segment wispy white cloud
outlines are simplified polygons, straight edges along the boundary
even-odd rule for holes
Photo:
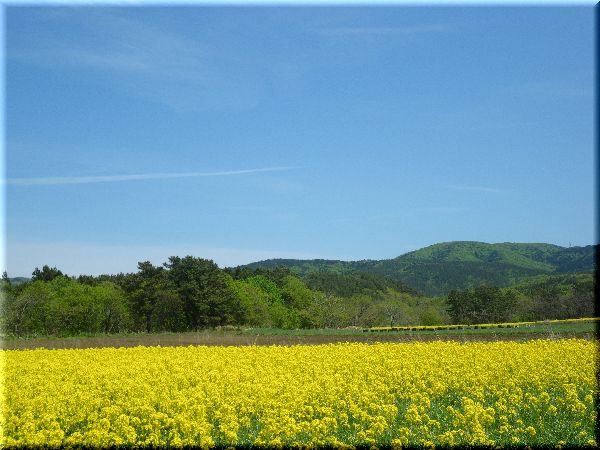
[[[412,26],[398,27],[362,27],[356,26],[324,28],[317,30],[320,34],[341,36],[350,35],[392,35],[396,34],[401,35],[407,35],[444,32],[448,30],[447,26],[437,25]]]
[[[3,184],[23,186],[46,185],[84,184],[93,183],[118,182],[135,181],[165,179],[196,177],[213,177],[230,176],[265,172],[284,171],[301,168],[289,166],[287,167],[273,167],[213,172],[192,172],[170,173],[154,173],[123,175],[85,176],[49,177],[27,178],[14,178],[5,180]]]
[[[213,52],[208,47],[201,44],[145,23],[101,10],[87,11],[83,14],[71,9],[71,14],[67,15],[44,14],[46,20],[59,20],[64,22],[68,29],[61,37],[52,34],[44,35],[44,41],[25,41],[18,47],[11,47],[8,54],[9,58],[42,65],[63,66],[135,72],[144,72],[148,75],[178,78],[195,76],[204,61]],[[75,32],[77,21],[86,27],[76,41],[71,34]]]
[[[462,191],[481,192],[494,193],[509,192],[505,189],[500,189],[491,187],[481,186],[450,185],[446,188],[453,190]]]
[[[40,35],[15,40],[16,44],[8,48],[7,60],[57,69],[94,71],[94,82],[106,83],[136,97],[162,105],[176,111],[205,110],[246,110],[256,106],[262,94],[261,75],[249,69],[248,61],[241,55],[219,49],[206,39],[193,39],[178,31],[139,20],[135,16],[101,10],[81,10],[73,9],[64,14],[52,14],[34,13],[31,20],[56,21],[63,24],[65,33],[44,33],[45,27],[40,27]]]

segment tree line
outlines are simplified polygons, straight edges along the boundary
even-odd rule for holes
[[[160,332],[194,331],[230,325],[235,326],[282,328],[316,328],[363,327],[387,325],[431,325],[452,323],[482,323],[518,320],[535,320],[589,316],[593,315],[594,295],[594,279],[591,275],[573,276],[568,280],[543,279],[511,288],[485,286],[464,290],[455,290],[442,297],[426,297],[400,282],[378,275],[356,272],[343,274],[327,272],[308,273],[302,278],[286,268],[219,268],[213,261],[201,258],[172,256],[164,264],[156,266],[147,261],[138,263],[137,272],[125,274],[69,277],[56,268],[47,266],[34,270],[30,282],[13,284],[5,273],[0,284],[2,299],[1,325],[3,333],[16,336],[33,335],[67,336],[85,333]]]

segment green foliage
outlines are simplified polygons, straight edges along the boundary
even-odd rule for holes
[[[420,314],[420,325],[431,326],[444,324],[444,320],[441,315],[439,311],[435,308],[430,306],[423,310]]]
[[[256,275],[246,279],[245,282],[255,287],[265,293],[267,297],[269,305],[279,304],[283,303],[281,292],[275,283],[265,276],[263,275]]]
[[[329,294],[347,297],[362,293],[371,294],[387,290],[389,288],[393,289],[399,292],[405,292],[415,295],[417,294],[415,290],[396,280],[378,275],[358,271],[349,273],[323,272],[310,272],[303,278],[310,289],[318,290]]]
[[[51,281],[55,278],[63,275],[63,273],[55,267],[51,268],[47,265],[44,265],[41,271],[37,266],[33,271],[31,281]]]
[[[541,275],[524,279],[512,287],[523,293],[531,295],[541,290],[554,289],[563,293],[569,292],[572,288],[589,290],[593,292],[595,284],[595,278],[593,273],[576,273],[572,274]]]
[[[164,265],[168,270],[166,276],[178,294],[183,303],[188,328],[195,329],[238,323],[242,315],[242,306],[239,299],[230,287],[230,276],[221,271],[213,261],[189,256],[182,258],[173,256],[169,258],[169,262]]]
[[[127,301],[125,294],[121,288],[112,282],[103,281],[96,286],[89,289],[93,301],[99,310],[98,314],[100,318],[99,329],[105,333],[114,333],[126,331],[131,328],[131,316]]]
[[[130,315],[124,294],[119,287],[111,283],[103,283],[95,287],[83,285],[66,277],[60,276],[46,282],[38,280],[30,283],[17,294],[10,295],[5,299],[3,315],[5,332],[17,335],[26,334],[55,335],[72,335],[84,332],[119,332],[131,328]]]
[[[563,250],[552,255],[552,257],[548,261],[555,266],[557,273],[566,273],[587,272],[592,273],[596,265],[596,260],[597,246],[587,246],[585,247],[571,247]]]
[[[245,324],[252,326],[263,326],[272,327],[273,325],[269,310],[269,302],[267,294],[258,287],[252,285],[242,280],[238,280],[230,279],[230,286],[234,293],[239,298],[242,309]]]
[[[449,312],[454,322],[467,324],[478,323],[494,323],[505,322],[509,320],[511,312],[515,306],[517,298],[516,293],[512,290],[502,290],[497,287],[483,285],[476,288],[461,291],[453,290],[448,295]]]
[[[260,269],[275,270],[284,268],[298,275],[303,276],[309,273],[318,272],[323,272],[348,273],[355,270],[351,263],[342,261],[317,259],[313,260],[279,259],[272,259],[263,261],[251,263],[241,268],[247,268],[255,270]]]
[[[227,273],[236,280],[245,279],[259,275],[263,276],[274,282],[279,287],[281,287],[286,277],[291,275],[294,273],[289,268],[281,266],[268,267],[264,268],[253,268],[249,266],[240,266],[233,268],[226,268],[222,270]]]
[[[3,324],[3,332],[16,335],[33,334],[50,334],[46,330],[44,309],[51,300],[50,288],[46,282],[39,281],[30,283],[18,293],[11,291],[3,290],[2,312]]]
[[[321,294],[314,297],[313,301],[304,312],[303,318],[305,325],[311,328],[338,328],[346,325],[348,321],[347,308],[345,308],[344,301],[340,297]]]
[[[292,275],[288,275],[283,280],[281,291],[281,296],[286,306],[298,310],[302,310],[308,307],[315,297],[315,293],[306,285],[304,281]]]
[[[321,273],[329,273],[349,275],[355,272],[364,272],[390,278],[428,296],[445,295],[453,289],[469,289],[484,284],[502,287],[506,287],[532,276],[559,273],[592,272],[595,268],[595,257],[597,246],[575,247],[566,248],[548,244],[529,244],[511,243],[491,244],[467,241],[459,241],[433,245],[389,260],[370,260],[356,261],[275,259],[253,263],[247,266],[254,269],[263,268],[285,267],[308,279],[318,274],[317,279],[311,279],[310,283],[316,283]],[[323,285],[317,288],[329,289]]]
[[[185,304],[178,294],[173,290],[161,290],[156,292],[151,317],[151,330],[156,331],[169,331],[178,332],[186,330]]]
[[[595,280],[592,274],[570,274],[566,275],[545,275],[529,278],[509,288],[502,288],[481,286],[477,288],[462,291],[454,290],[448,294],[449,311],[454,323],[470,323],[543,320],[550,319],[562,319],[594,316],[595,290]]]
[[[526,303],[526,307],[519,305],[517,309],[518,317],[530,316],[534,320],[557,319],[563,319],[577,317],[590,317],[594,315],[595,292],[595,279],[593,274],[585,273],[581,274],[572,274],[545,276],[540,276],[525,280],[514,286],[515,291],[519,293],[522,302]]]
[[[140,262],[136,273],[67,278],[57,269],[46,266],[34,272],[34,280],[15,284],[5,273],[0,282],[2,301],[1,326],[5,333],[12,335],[78,335],[82,333],[151,332],[175,332],[235,325],[286,329],[364,327],[388,325],[433,325],[451,323],[472,323],[571,318],[593,316],[595,280],[592,273],[558,273],[558,266],[550,273],[539,273],[540,265],[557,263],[563,267],[581,267],[592,247],[566,249],[540,244],[506,244],[452,243],[429,247],[393,260],[349,262],[317,260],[303,267],[309,269],[302,278],[293,271],[305,262],[290,260],[291,267],[242,267],[221,270],[213,261],[192,257],[171,257],[164,265],[156,266],[147,261]],[[418,294],[401,279],[423,292],[448,292],[447,296],[429,297]],[[488,285],[481,280],[493,280]]]
[[[246,323],[257,326],[265,326],[290,329],[302,326],[300,311],[306,299],[305,285],[296,283],[297,279],[288,275],[277,280],[281,283],[282,289],[271,279],[264,275],[253,275],[241,280],[234,280],[234,291],[239,295],[245,312]]]

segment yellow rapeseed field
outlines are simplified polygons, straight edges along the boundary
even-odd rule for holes
[[[34,445],[67,446],[83,444],[98,447],[126,444],[141,446],[156,445],[178,447],[188,444],[205,447],[236,445],[288,446],[409,445],[499,445],[516,444],[597,445],[594,436],[598,390],[596,375],[597,342],[571,339],[552,341],[474,343],[442,342],[396,344],[343,344],[279,347],[149,347],[72,350],[47,350],[1,351],[0,362],[4,376],[0,439],[3,445],[28,447]]]

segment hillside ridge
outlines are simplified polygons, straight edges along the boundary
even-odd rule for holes
[[[566,273],[589,272],[595,270],[597,245],[566,247],[545,243],[489,243],[473,241],[449,241],[435,244],[403,254],[395,258],[376,260],[370,259],[351,261],[320,259],[303,260],[297,259],[272,259],[255,262],[242,266],[253,268],[271,268],[283,265],[303,277],[312,272],[332,271],[338,273],[347,273],[359,271],[385,276],[405,284],[427,295],[442,295],[453,289],[462,289],[484,284],[507,286],[532,276]]]

